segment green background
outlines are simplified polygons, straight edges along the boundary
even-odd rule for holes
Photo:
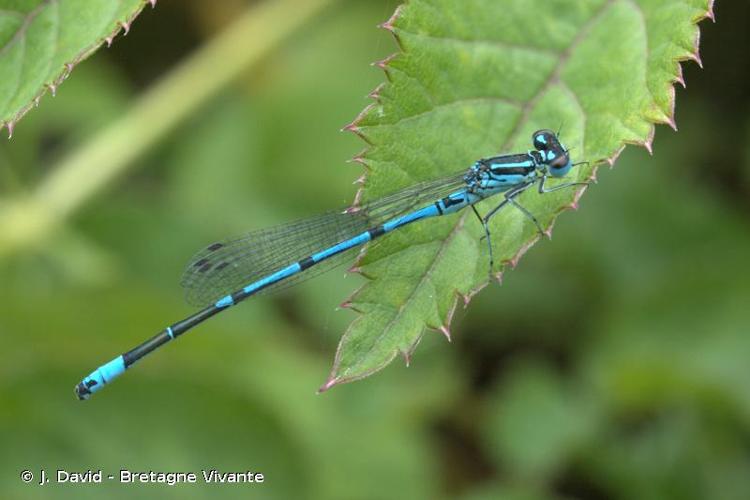
[[[684,65],[688,91],[677,90],[677,133],[658,126],[653,156],[629,146],[612,171],[600,169],[600,182],[585,194],[578,212],[561,215],[551,241],[539,242],[499,286],[491,285],[455,317],[452,345],[438,333],[427,332],[408,369],[398,361],[370,379],[314,395],[328,373],[338,338],[355,314],[337,307],[363,280],[338,269],[280,295],[258,297],[208,323],[147,361],[87,404],[74,400],[72,386],[94,367],[193,311],[182,302],[178,283],[182,267],[195,250],[216,239],[349,204],[362,167],[344,162],[365,146],[355,135],[337,133],[369,102],[364,96],[385,78],[368,64],[396,50],[390,35],[374,28],[391,14],[397,2],[357,0],[332,7],[138,161],[140,166],[91,202],[42,247],[0,260],[0,498],[99,498],[109,496],[309,498],[535,498],[744,499],[750,497],[750,311],[750,225],[750,164],[745,20],[750,12],[742,2],[720,3],[717,24],[702,23],[704,71],[689,62]],[[49,165],[128,109],[131,99],[233,18],[243,2],[194,2],[160,2],[156,11],[146,10],[127,37],[78,67],[53,98],[22,120],[11,142],[0,144],[0,197],[15,195],[45,176]],[[25,485],[18,476],[25,468],[38,475],[40,469],[157,471],[252,470],[266,475],[263,485]]]

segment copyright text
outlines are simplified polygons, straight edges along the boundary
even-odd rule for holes
[[[50,471],[41,468],[37,473],[27,470],[20,471],[20,479],[25,483],[34,483],[39,485],[56,484],[99,484],[105,482],[117,482],[125,484],[165,484],[171,486],[184,483],[191,484],[195,483],[218,484],[237,484],[242,483],[249,484],[262,483],[266,480],[263,473],[246,470],[242,471],[220,471],[216,469],[202,469],[198,472],[158,471],[151,470],[141,471],[122,469],[115,473],[106,473],[101,470],[70,471],[61,469]]]

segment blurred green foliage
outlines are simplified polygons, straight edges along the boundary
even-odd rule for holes
[[[0,376],[0,498],[118,498],[134,494],[173,498],[501,498],[744,499],[750,497],[750,398],[749,273],[746,261],[750,253],[747,127],[747,62],[738,57],[749,7],[740,2],[721,4],[718,26],[703,23],[705,72],[686,64],[687,91],[678,92],[678,133],[659,127],[653,156],[629,147],[612,171],[600,170],[600,183],[586,194],[577,213],[566,213],[557,221],[553,241],[539,243],[499,285],[490,286],[457,315],[452,344],[430,331],[409,369],[397,362],[376,377],[317,396],[313,392],[327,375],[337,340],[353,314],[335,309],[363,280],[336,270],[281,295],[257,298],[207,324],[143,364],[87,404],[75,401],[71,388],[90,368],[188,313],[177,285],[183,262],[207,241],[348,204],[361,168],[343,165],[363,144],[353,136],[334,133],[368,103],[363,97],[384,77],[365,65],[395,50],[391,40],[372,26],[390,16],[395,2],[343,1],[277,51],[259,68],[143,158],[140,168],[93,201],[41,248],[0,261],[0,336],[4,345]],[[232,16],[231,1],[218,14],[198,0],[189,3],[161,1],[156,12],[145,12],[126,40],[82,65],[52,100],[25,117],[12,142],[0,145],[0,202],[33,186],[61,154],[80,145],[94,131],[125,111],[132,97]],[[93,487],[26,485],[19,480],[21,470],[170,470],[255,470],[267,476],[263,485],[138,486],[109,483]],[[155,39],[165,41],[154,54],[162,65],[137,65]]]

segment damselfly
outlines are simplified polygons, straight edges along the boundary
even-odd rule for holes
[[[423,219],[454,213],[468,206],[472,209],[482,226],[489,249],[490,270],[493,262],[491,237],[488,221],[504,207],[512,204],[534,223],[539,231],[543,231],[537,218],[517,201],[518,195],[536,185],[540,194],[589,183],[585,182],[568,182],[548,188],[545,183],[549,177],[563,178],[573,166],[568,149],[563,146],[555,133],[549,130],[539,130],[532,135],[534,149],[525,153],[504,155],[479,160],[463,172],[441,179],[416,185],[365,205],[340,212],[333,212],[272,228],[255,231],[237,239],[212,244],[196,255],[185,271],[182,284],[186,289],[189,302],[202,308],[199,312],[168,327],[153,337],[95,370],[76,386],[75,391],[79,399],[87,399],[146,355],[222,311],[255,294],[279,289],[308,278],[342,263],[357,248],[403,226]],[[498,193],[505,193],[501,202],[482,217],[474,204]]]

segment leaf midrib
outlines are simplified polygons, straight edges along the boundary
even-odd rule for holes
[[[526,102],[523,107],[520,116],[511,131],[501,150],[507,150],[516,140],[522,128],[528,121],[531,112],[540,99],[549,89],[556,82],[561,81],[560,75],[575,49],[584,39],[590,32],[593,27],[618,0],[606,0],[599,9],[581,28],[568,47],[559,54],[557,63],[545,81],[533,97]],[[585,110],[583,115],[585,119]]]
[[[532,97],[521,106],[521,112],[501,150],[507,150],[515,140],[520,131],[527,122],[532,111],[539,100],[554,83],[561,81],[560,75],[575,49],[585,38],[594,26],[618,0],[607,0],[601,6],[582,27],[566,49],[557,54],[558,60],[548,77]],[[424,284],[429,280],[449,245],[464,226],[466,216],[464,212],[460,217],[446,238],[440,242],[438,251],[430,264],[399,308],[394,316],[378,335],[366,352],[363,358],[368,358],[375,348],[390,331],[392,327],[401,317],[404,311]],[[345,378],[351,370],[351,366],[345,370],[341,378]],[[421,114],[432,112],[434,108]],[[568,88],[572,94],[576,93]],[[415,118],[411,116],[403,119]],[[585,113],[581,107],[584,118]]]

